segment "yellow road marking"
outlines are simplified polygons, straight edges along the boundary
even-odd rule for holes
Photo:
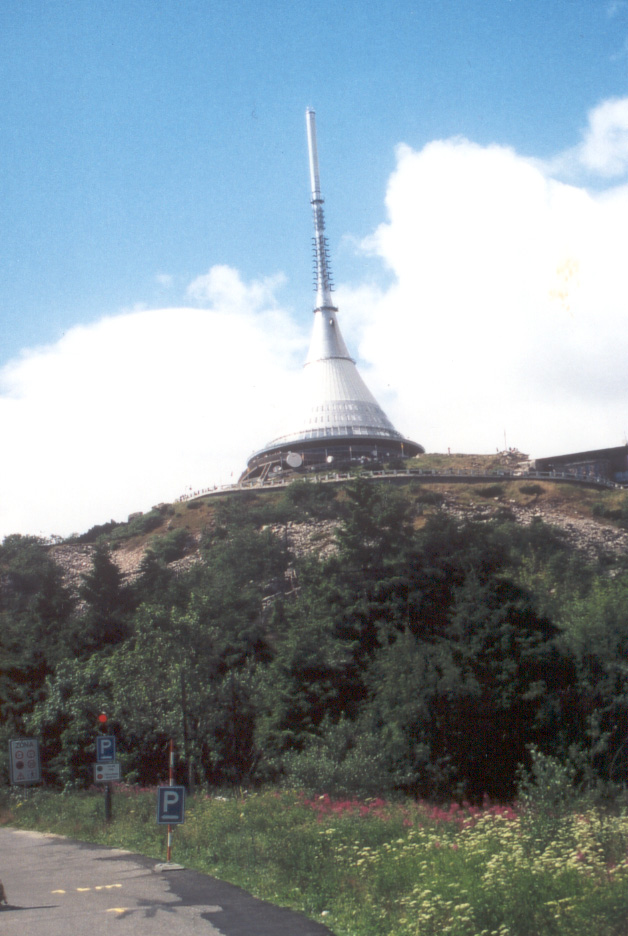
[[[113,884],[99,885],[92,887],[77,887],[76,891],[80,893],[88,892],[92,889],[98,891],[105,889],[113,889],[122,887],[122,883],[115,883]],[[67,890],[61,889],[58,889],[51,891],[51,894],[65,894]]]

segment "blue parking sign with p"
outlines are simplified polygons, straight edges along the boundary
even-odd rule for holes
[[[103,736],[105,735],[96,737],[97,761],[99,763],[115,763],[116,751],[115,736]]]
[[[164,786],[158,788],[157,811],[157,824],[179,824],[184,822],[185,802],[185,787],[181,786]]]

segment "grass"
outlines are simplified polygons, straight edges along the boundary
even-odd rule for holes
[[[511,466],[508,460],[499,454],[491,455],[455,453],[450,454],[434,453],[428,453],[411,460],[410,467],[435,470],[469,470],[482,472],[487,471],[498,471]]]
[[[519,814],[506,807],[453,806],[446,810],[414,802],[391,804],[378,799],[361,802],[270,791],[234,797],[195,796],[187,803],[185,824],[176,828],[172,860],[231,882],[277,904],[297,909],[324,923],[338,936],[509,936],[625,936],[628,932],[628,815],[609,815],[593,809],[563,816]],[[165,830],[155,822],[156,793],[119,786],[114,795],[114,820],[104,825],[102,792],[62,794],[40,791],[1,794],[3,822],[126,848],[162,860],[165,856]]]

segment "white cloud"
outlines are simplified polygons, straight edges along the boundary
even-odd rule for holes
[[[285,283],[285,275],[278,274],[247,284],[243,283],[237,271],[227,265],[216,265],[206,274],[195,279],[188,288],[187,293],[194,300],[202,304],[211,303],[219,305],[224,311],[235,309],[246,308],[253,312],[265,305],[276,306],[275,292]]]
[[[597,195],[552,179],[541,167],[502,147],[482,147],[463,139],[433,142],[418,153],[400,146],[397,167],[389,182],[386,203],[389,216],[364,246],[379,255],[394,274],[394,285],[369,304],[362,295],[343,294],[362,359],[370,363],[368,382],[399,429],[431,450],[489,452],[508,443],[536,456],[623,443],[628,421],[628,376],[626,372],[628,293],[626,278],[628,186],[618,187]],[[368,318],[360,325],[356,309],[368,306]]]
[[[5,456],[0,481],[0,537],[11,532],[64,535],[113,518],[121,520],[129,513],[178,496],[189,485],[195,488],[236,480],[253,448],[263,446],[281,425],[281,395],[288,393],[304,351],[304,341],[283,309],[260,302],[258,284],[248,287],[231,270],[235,296],[223,297],[205,309],[180,308],[133,312],[105,319],[90,327],[75,326],[58,344],[35,350],[6,366],[0,374],[0,428]]]
[[[607,100],[590,113],[588,130],[580,150],[580,160],[585,167],[604,176],[612,177],[624,175],[628,167],[628,98]]]
[[[605,179],[624,177],[628,171],[628,97],[605,100],[589,112],[588,125],[579,144],[556,157],[547,164],[548,171],[571,178],[577,178],[584,173],[590,176],[599,176]]]

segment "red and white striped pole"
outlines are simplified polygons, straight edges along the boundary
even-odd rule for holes
[[[169,756],[169,786],[174,786],[174,742],[172,738],[170,741]],[[172,825],[168,823],[167,830],[167,862],[171,862],[171,857],[173,834]]]

